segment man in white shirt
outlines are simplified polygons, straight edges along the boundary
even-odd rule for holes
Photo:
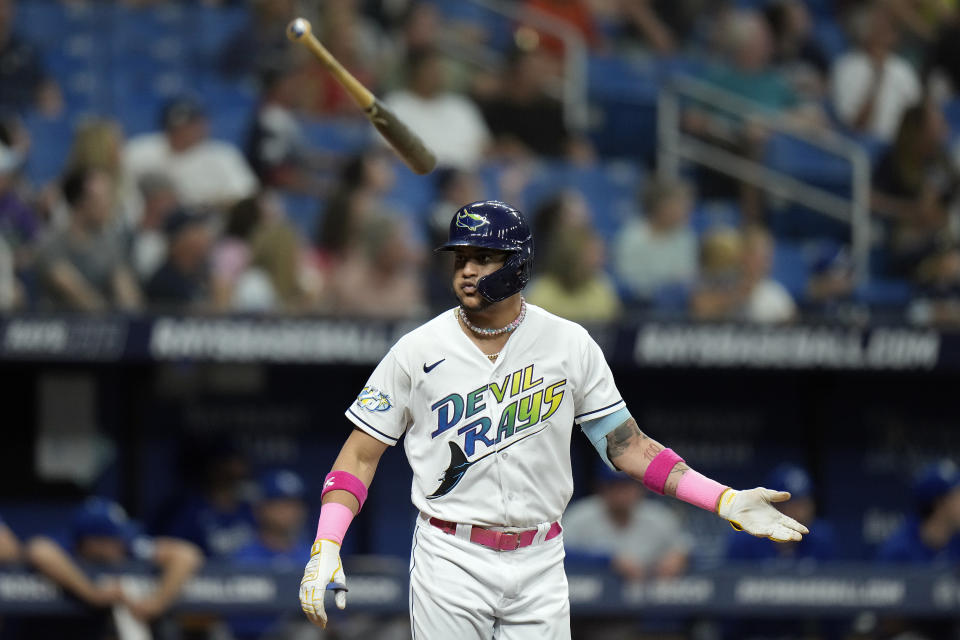
[[[852,31],[858,47],[836,60],[831,71],[830,83],[833,105],[839,119],[847,126],[857,131],[875,136],[886,142],[892,141],[899,126],[903,111],[921,99],[922,88],[918,74],[908,62],[893,52],[899,36],[896,26],[886,8],[877,4],[862,9],[855,14],[852,21]]]
[[[692,204],[692,195],[688,186],[683,183],[654,182],[646,189],[643,199],[643,217],[637,217],[629,221],[617,235],[613,244],[613,262],[617,277],[638,300],[650,299],[661,286],[678,284],[687,286],[695,280],[697,268],[697,238],[689,223]]]
[[[693,545],[692,538],[672,509],[664,503],[650,498],[644,488],[625,474],[612,471],[603,464],[598,471],[598,492],[571,503],[563,517],[564,539],[569,561],[577,561],[578,553],[609,560],[612,568],[626,580],[639,580],[655,577],[669,578],[678,576],[685,571]]]
[[[181,203],[188,208],[219,208],[254,194],[259,186],[257,180],[240,150],[230,143],[209,138],[209,123],[204,107],[191,98],[177,98],[164,108],[162,118],[163,131],[139,135],[130,140],[124,151],[124,162],[134,182],[149,173],[166,175],[174,185]]]
[[[490,141],[490,134],[480,111],[468,98],[444,90],[445,77],[442,58],[433,50],[414,51],[409,57],[409,88],[390,94],[386,99],[387,106],[416,133],[421,136],[428,147],[433,150],[440,165],[467,170],[477,167]]]

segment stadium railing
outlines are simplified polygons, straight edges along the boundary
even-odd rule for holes
[[[607,571],[567,569],[572,613],[576,615],[606,614],[627,617],[657,615],[740,617],[775,617],[786,615],[835,617],[854,615],[866,609],[880,616],[899,615],[942,617],[960,614],[960,581],[952,570],[913,566],[843,565],[817,568],[764,570],[754,565],[732,565],[708,572],[695,572],[679,578],[626,583]],[[210,564],[187,584],[174,611],[231,614],[285,613],[299,609],[297,594],[301,573],[300,569],[275,569],[226,563]],[[403,614],[408,610],[408,574],[403,562],[384,563],[375,557],[346,558],[350,589],[348,613]],[[0,615],[62,615],[82,612],[84,607],[40,575],[21,567],[0,569]],[[148,568],[133,564],[97,574],[114,576],[138,590],[150,589],[154,579]]]

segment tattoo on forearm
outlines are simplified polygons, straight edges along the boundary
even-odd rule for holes
[[[610,459],[620,456],[627,450],[635,438],[639,437],[642,440],[648,438],[640,430],[634,418],[631,417],[607,435],[607,454]]]
[[[664,486],[664,494],[675,497],[680,480],[685,472],[691,469],[683,462],[678,462],[673,468],[670,473]]]

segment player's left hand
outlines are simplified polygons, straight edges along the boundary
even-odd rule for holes
[[[735,529],[742,530],[759,537],[767,537],[778,542],[798,541],[802,539],[802,534],[810,533],[806,526],[778,511],[771,503],[788,501],[791,493],[758,487],[753,489],[740,491],[728,489],[721,495],[717,514],[728,520]]]

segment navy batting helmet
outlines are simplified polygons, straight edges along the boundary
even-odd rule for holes
[[[501,301],[520,291],[529,281],[533,259],[533,240],[530,228],[520,211],[503,202],[490,200],[470,203],[457,211],[450,223],[448,241],[436,251],[451,251],[458,247],[477,247],[507,251],[513,253],[500,269],[479,279],[477,289],[484,298],[492,302]]]

